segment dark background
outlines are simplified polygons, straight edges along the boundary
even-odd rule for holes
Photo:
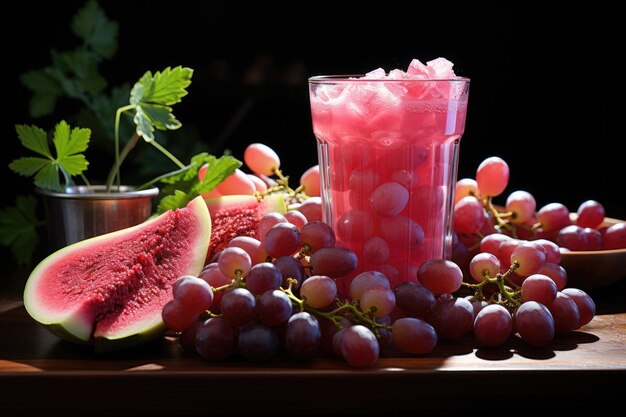
[[[204,149],[220,154],[227,148],[240,159],[246,144],[256,140],[270,145],[281,155],[284,172],[298,177],[307,167],[316,163],[315,139],[311,131],[306,78],[327,73],[361,73],[380,66],[386,69],[405,68],[414,56],[425,62],[442,55],[455,63],[455,73],[472,78],[468,119],[462,143],[459,177],[473,176],[478,163],[488,156],[498,155],[510,163],[511,180],[507,193],[520,188],[532,192],[540,206],[553,201],[564,202],[573,212],[584,199],[597,199],[605,205],[609,217],[626,218],[623,190],[624,152],[616,149],[624,135],[616,121],[615,86],[621,82],[613,61],[612,37],[613,11],[609,3],[597,1],[551,9],[528,3],[452,1],[444,2],[415,2],[411,9],[391,3],[372,7],[321,2],[277,7],[267,3],[249,6],[232,1],[100,1],[107,15],[120,23],[119,48],[115,58],[101,67],[110,85],[136,81],[144,71],[182,64],[196,69],[189,95],[174,111],[183,123],[182,133],[196,136]],[[18,74],[50,64],[50,49],[70,50],[79,42],[70,31],[70,20],[83,1],[44,2],[24,1],[12,4],[12,12],[3,12],[5,22],[11,21],[17,28],[2,27],[5,107],[1,125],[5,148],[0,154],[0,173],[8,190],[1,194],[0,207],[13,202],[16,194],[32,192],[32,181],[19,178],[5,166],[22,153],[12,126],[16,123],[35,123],[50,129],[74,103],[62,103],[53,117],[33,121],[28,115],[29,92],[18,82]],[[94,174],[106,163],[96,154],[87,154]]]

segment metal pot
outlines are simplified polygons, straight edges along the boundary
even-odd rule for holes
[[[44,200],[49,239],[52,249],[57,249],[87,238],[126,228],[143,222],[152,214],[151,201],[159,192],[158,188],[153,188],[137,191],[131,186],[121,186],[118,192],[107,192],[103,184],[93,186],[76,186],[66,188],[65,192],[55,192],[41,189],[37,189],[38,193],[43,196]]]

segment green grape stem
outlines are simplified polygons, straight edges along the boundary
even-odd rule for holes
[[[361,324],[371,329],[378,338],[380,329],[391,330],[391,326],[379,323],[374,319],[375,308],[371,309],[366,312],[361,311],[357,302],[353,302],[336,300],[336,308],[327,312],[314,308],[307,304],[305,299],[298,298],[293,292],[294,286],[297,286],[297,281],[292,278],[287,278],[288,288],[279,288],[291,301],[295,311],[301,312],[305,311],[312,314],[318,318],[329,320],[338,328],[342,328],[341,321],[347,318],[354,324]],[[214,293],[225,291],[236,288],[246,288],[245,279],[240,273],[231,283],[218,287],[211,287]],[[208,315],[217,316],[212,313],[208,310]]]
[[[518,269],[520,265],[516,260],[504,274],[497,273],[495,277],[490,277],[487,270],[483,270],[483,281],[476,284],[472,284],[463,282],[462,285],[475,291],[474,297],[478,300],[485,300],[486,298],[483,293],[484,287],[488,284],[496,284],[499,291],[490,298],[496,302],[503,305],[513,313],[521,304],[520,300],[521,296],[521,292],[518,286],[509,279],[510,275]],[[497,300],[498,296],[504,299],[502,300]]]
[[[353,302],[336,300],[337,307],[331,311],[327,312],[321,311],[306,304],[306,300],[300,299],[292,293],[291,286],[286,289],[280,288],[289,298],[294,306],[300,310],[308,312],[319,318],[323,318],[332,322],[336,327],[340,329],[342,320],[348,318],[354,324],[360,324],[367,327],[379,337],[379,329],[391,330],[391,326],[386,325],[376,322],[373,316],[374,310],[364,312],[359,309],[357,303]]]
[[[512,213],[501,213],[497,210],[493,204],[493,200],[492,197],[488,197],[483,201],[483,205],[486,211],[492,213],[497,223],[496,227],[501,230],[503,229],[508,231],[513,234],[515,234],[515,229],[512,227],[510,222],[505,217],[511,217]]]

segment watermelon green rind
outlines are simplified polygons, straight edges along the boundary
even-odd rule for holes
[[[143,344],[162,336],[166,332],[166,327],[162,321],[142,331],[119,338],[94,337],[95,353],[103,353],[123,350]]]
[[[117,331],[94,337],[94,320],[93,313],[87,313],[90,307],[87,303],[77,304],[63,310],[49,308],[45,294],[40,287],[49,278],[46,273],[53,267],[66,260],[76,251],[94,251],[113,242],[118,242],[127,235],[132,235],[159,223],[159,219],[167,213],[136,226],[85,240],[63,248],[44,259],[32,272],[26,284],[24,292],[24,304],[27,311],[34,319],[44,325],[53,333],[66,340],[79,343],[96,343],[96,350],[116,350],[133,346],[159,336],[165,329],[161,317],[160,310],[153,305],[150,314],[143,318],[131,321],[129,325]],[[202,270],[209,244],[211,229],[211,219],[205,203],[199,196],[185,208],[193,218],[195,235],[191,244],[191,252],[186,256],[187,264],[179,266],[185,270],[180,271],[180,275],[196,275]]]

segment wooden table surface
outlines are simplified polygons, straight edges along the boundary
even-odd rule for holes
[[[599,410],[622,404],[626,383],[626,284],[622,282],[592,293],[599,307],[599,315],[581,330],[558,336],[549,346],[534,349],[515,337],[506,346],[495,349],[478,349],[470,336],[459,341],[444,341],[430,355],[418,357],[381,358],[375,368],[364,370],[351,369],[341,361],[326,357],[309,363],[298,363],[284,359],[270,364],[256,365],[236,359],[219,363],[209,363],[179,347],[175,340],[163,339],[127,352],[97,356],[87,347],[62,342],[28,317],[17,295],[0,295],[0,417],[47,413],[51,415],[112,416],[135,415],[247,415],[254,414],[283,415],[388,415],[420,410],[420,415],[439,415],[444,412],[473,407],[484,410],[552,408],[559,410],[590,408]]]

